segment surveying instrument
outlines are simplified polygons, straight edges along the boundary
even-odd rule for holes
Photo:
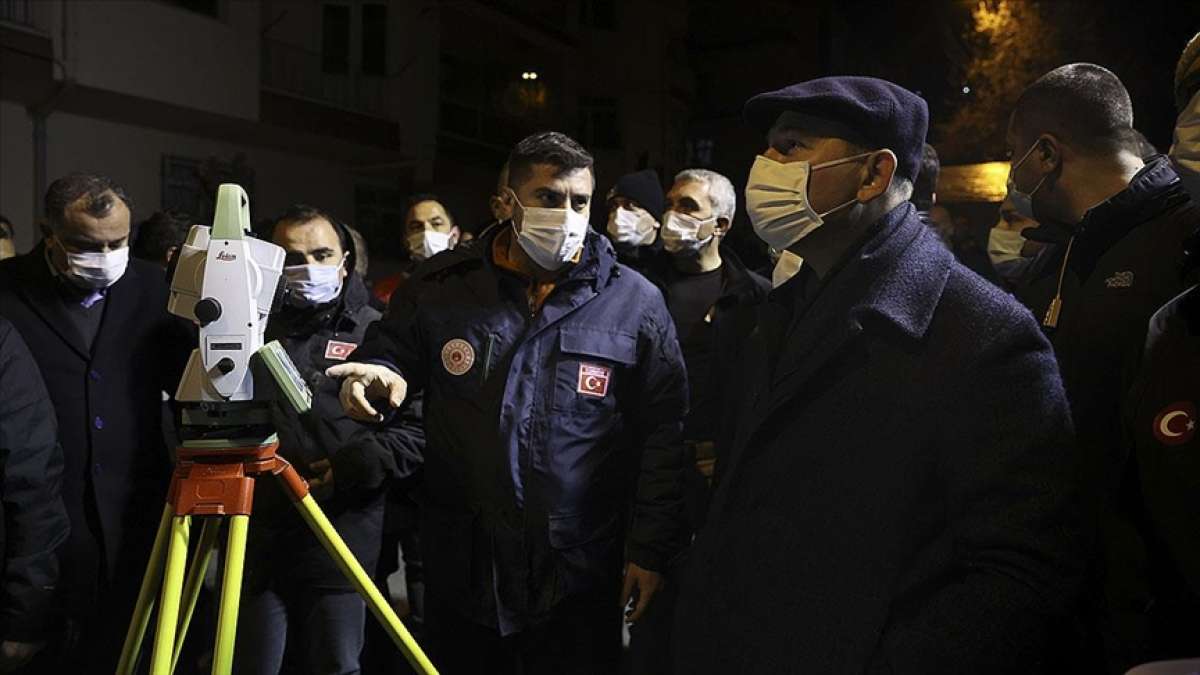
[[[213,675],[231,675],[247,539],[256,477],[273,475],[323,546],[418,673],[436,675],[436,670],[311,496],[306,482],[285,459],[277,455],[278,443],[268,406],[279,395],[300,414],[310,414],[312,394],[278,341],[263,346],[267,318],[284,294],[281,276],[285,255],[284,249],[251,236],[247,193],[237,184],[219,186],[213,225],[193,225],[179,254],[170,287],[169,312],[199,325],[199,347],[193,350],[175,397],[181,409],[181,446],[164,509],[117,668],[117,675],[132,675],[157,601],[156,626],[150,660],[150,675],[171,675],[174,671],[223,522],[229,522],[212,667]],[[193,517],[201,520],[200,537],[188,565],[187,559]]]

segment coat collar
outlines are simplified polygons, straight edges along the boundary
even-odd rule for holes
[[[106,323],[114,320],[110,318],[127,305],[132,289],[136,289],[140,283],[136,264],[131,260],[124,275],[105,292],[104,318],[101,324],[101,331],[93,345],[93,350],[89,350],[83,338],[68,315],[57,287],[63,281],[56,279],[47,264],[44,241],[37,244],[29,253],[19,257],[15,263],[18,267],[17,279],[25,281],[19,285],[19,290],[35,313],[81,358],[89,360],[94,349],[99,347]]]
[[[931,322],[953,265],[953,257],[919,218],[914,207],[906,202],[881,218],[867,241],[825,281],[803,316],[793,322],[783,343],[781,355],[773,377],[772,401],[776,404],[786,400],[835,354],[845,342],[863,332],[894,335],[910,341],[919,341],[925,334]]]
[[[751,337],[749,361],[744,364],[753,384],[748,394],[751,404],[728,459],[725,482],[729,482],[748,453],[758,452],[768,444],[749,445],[755,433],[778,411],[801,396],[820,396],[821,387],[811,381],[831,364],[846,345],[863,332],[919,342],[928,331],[954,263],[953,256],[930,229],[921,222],[914,207],[907,202],[885,215],[872,230],[872,234],[826,281],[799,320],[794,320],[780,346],[782,353],[772,373],[764,332],[767,321],[778,321],[779,308],[764,302],[759,327]]]

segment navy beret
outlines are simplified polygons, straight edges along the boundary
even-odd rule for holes
[[[641,171],[627,174],[621,177],[616,183],[613,189],[613,196],[621,196],[636,202],[657,220],[661,219],[665,206],[665,198],[658,175],[653,169],[646,169]]]
[[[928,125],[928,106],[922,98],[902,87],[881,79],[857,76],[834,76],[810,80],[752,97],[745,105],[743,115],[748,124],[765,135],[783,112],[790,111],[840,123],[853,130],[880,148],[891,149],[898,159],[897,175],[913,181],[919,172]]]

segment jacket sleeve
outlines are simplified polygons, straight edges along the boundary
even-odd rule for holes
[[[43,638],[54,629],[54,594],[59,572],[55,550],[68,538],[69,522],[60,491],[63,472],[63,454],[57,438],[56,418],[36,362],[18,333],[8,323],[0,323],[0,451],[3,463],[3,495],[4,569],[3,586],[0,590],[0,635],[7,640],[30,642]]]
[[[628,560],[645,569],[661,572],[684,547],[688,536],[684,506],[686,458],[681,438],[683,422],[688,410],[688,395],[686,370],[672,321],[660,296],[656,294],[651,302],[642,336],[635,376],[633,403],[627,410],[631,418],[635,446],[640,450],[631,523],[626,547]]]
[[[409,478],[417,473],[422,466],[425,446],[425,434],[422,415],[423,396],[417,393],[408,399],[403,407],[386,424],[362,430],[334,454],[331,459],[335,480],[334,485],[338,491],[357,491],[378,489],[387,482]]]
[[[946,421],[938,442],[940,475],[949,534],[947,543],[957,558],[957,572],[896,599],[869,672],[898,674],[1035,672],[1057,620],[1061,623],[1082,584],[1085,525],[1075,479],[1079,467],[1067,401],[1049,345],[1027,315],[1011,313],[1000,326],[993,326],[983,356],[955,376],[957,385],[947,388],[942,418]]]
[[[420,280],[414,277],[400,290],[393,294],[384,318],[373,323],[367,330],[363,343],[353,354],[354,361],[387,365],[400,373],[408,384],[410,392],[415,393],[424,389],[428,373],[428,365],[425,361],[419,322],[419,306],[418,301]]]

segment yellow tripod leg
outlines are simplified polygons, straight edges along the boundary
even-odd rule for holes
[[[323,513],[311,495],[306,495],[299,501],[295,502],[303,517],[327,551],[361,596],[367,601],[367,605],[416,671],[424,675],[437,675],[436,669],[400,620],[384,597]]]
[[[156,595],[161,581],[163,560],[173,517],[173,509],[169,503],[165,505],[154,541],[151,555],[144,574],[133,615],[131,619],[115,675],[132,675],[139,655],[155,604]]]
[[[212,671],[213,675],[231,675],[241,592],[249,519],[249,515],[235,515],[230,518],[230,522],[218,619],[217,633]]]
[[[186,580],[183,589],[183,611],[175,641],[170,672],[175,673],[183,644],[193,617],[203,581],[215,550],[220,529],[220,520],[207,516],[203,521],[199,542],[193,554],[192,560],[188,567]]]
[[[157,624],[150,669],[151,675],[169,675],[174,645],[174,639],[178,618],[179,606],[189,542],[190,526],[190,516],[174,516],[172,520],[169,544],[167,550]]]

